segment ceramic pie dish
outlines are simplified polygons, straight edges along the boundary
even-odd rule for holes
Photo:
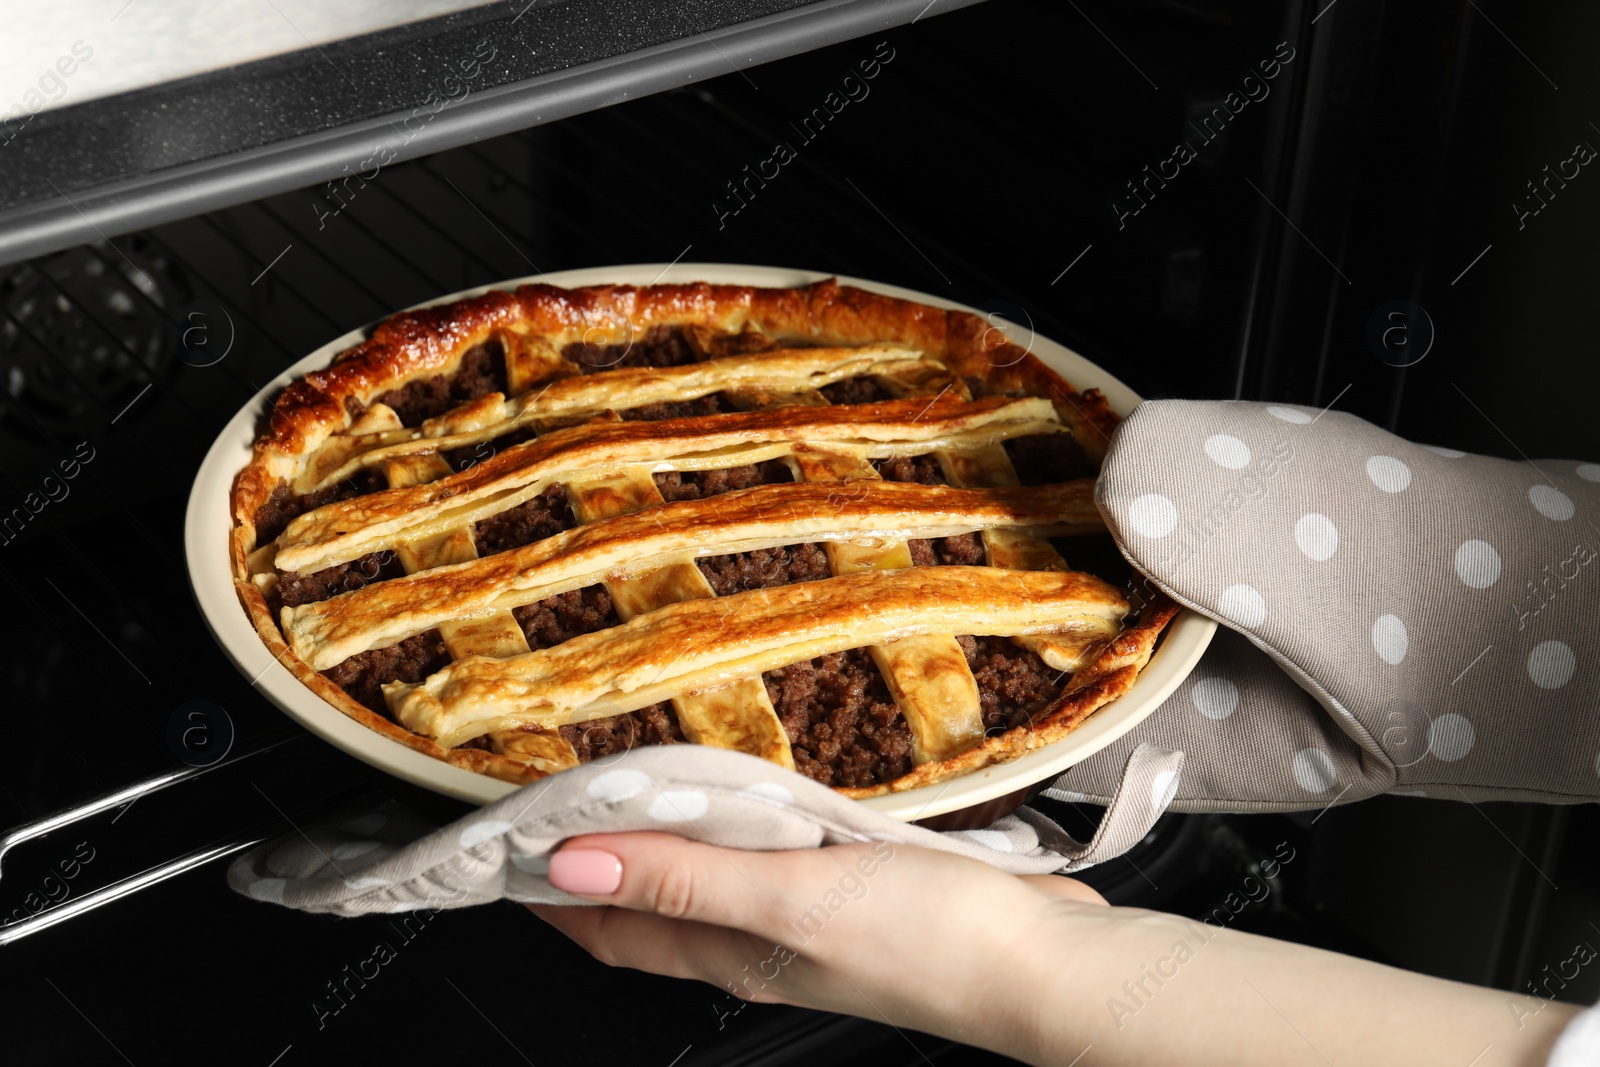
[[[1116,739],[1161,703],[1200,658],[1215,625],[1162,600],[1130,605],[1092,501],[1093,476],[1115,423],[1139,398],[1066,348],[928,295],[799,271],[705,264],[600,268],[520,280],[443,298],[335,340],[288,369],[225,427],[198,473],[185,525],[190,576],[207,621],[226,653],[276,704],[316,733],[393,775],[480,804],[554,772],[640,744],[690,742],[740,749],[794,769],[900,819],[986,824],[1033,787]]]

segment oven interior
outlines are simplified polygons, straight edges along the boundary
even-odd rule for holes
[[[0,923],[14,924],[184,855],[222,853],[387,794],[449,818],[450,804],[397,783],[294,727],[220,654],[187,590],[179,529],[193,473],[217,431],[270,377],[331,337],[438,294],[543,271],[610,263],[693,261],[790,265],[875,279],[946,295],[1071,346],[1146,396],[1270,398],[1350,410],[1414,438],[1516,458],[1593,451],[1582,402],[1596,394],[1596,362],[1584,358],[1587,244],[1600,202],[1578,187],[1519,230],[1504,201],[1567,141],[1597,136],[1472,12],[1444,3],[1274,7],[1151,0],[1116,7],[995,1],[382,168],[373,178],[298,189],[49,252],[0,268],[0,488],[19,502],[72,455],[79,473],[0,546],[0,577],[12,606],[0,677],[14,732],[0,752],[0,826],[19,826],[147,777],[182,770],[185,779],[1,852]],[[602,967],[510,902],[416,920],[312,918],[229,893],[216,858],[0,947],[17,1024],[1,1040],[20,1062],[107,1060],[109,1044],[138,1064],[209,1058],[281,1064],[397,1054],[446,1062],[793,1063],[1001,1062],[939,1038],[792,1008],[743,1004],[715,988]],[[1137,850],[1084,876],[1115,901],[1205,915],[1283,842],[1304,856],[1235,925],[1513,991],[1599,934],[1585,916],[1600,915],[1595,810],[1390,797],[1307,815],[1167,815]],[[1574,51],[1592,12],[1546,19],[1496,10],[1496,20],[1576,97],[1595,76]],[[1427,309],[1432,347],[1418,363],[1369,341],[1369,318],[1391,300]],[[1191,133],[1251,71],[1276,56],[1280,73],[1213,138]],[[183,731],[197,721],[236,760],[185,770]],[[809,119],[869,59],[878,67],[838,111]],[[1069,830],[1089,832],[1096,810],[1040,800]],[[1173,178],[1149,179],[1186,136],[1200,148]],[[375,978],[349,978],[381,941],[397,951]],[[1572,980],[1562,999],[1600,998],[1599,972]],[[415,1024],[418,1000],[462,1026]],[[778,141],[797,151],[772,175]]]

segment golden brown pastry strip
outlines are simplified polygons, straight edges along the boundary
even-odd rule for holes
[[[1029,572],[987,567],[944,566],[862,573],[667,605],[614,628],[576,637],[556,646],[504,660],[475,657],[457,661],[418,684],[390,683],[383,691],[398,720],[409,729],[451,747],[489,731],[533,723],[552,726],[634,710],[671,697],[730,684],[739,678],[832,652],[924,634],[961,632],[1002,635],[1062,630],[1092,637],[1113,634],[1129,605],[1116,590],[1090,575],[1073,572]]]
[[[300,493],[310,493],[396,456],[468,447],[551,418],[573,420],[608,410],[621,411],[647,404],[693,400],[723,390],[783,393],[813,390],[857,376],[925,375],[930,364],[904,345],[784,349],[670,367],[628,367],[563,378],[510,400],[495,392],[424,422],[418,429],[392,428],[335,437],[309,458],[293,489]]]
[[[328,504],[295,518],[280,537],[275,564],[280,570],[310,571],[349,561],[403,539],[422,540],[521,503],[558,481],[605,476],[641,463],[652,470],[703,469],[743,465],[787,454],[797,441],[861,443],[874,458],[948,448],[973,448],[1021,435],[1060,430],[1047,400],[993,398],[974,402],[905,400],[834,408],[799,406],[718,416],[656,422],[593,423],[558,431],[511,447],[466,470],[426,484]]]
[[[876,537],[923,538],[1010,527],[1045,528],[1060,532],[1102,529],[1089,480],[1024,489],[965,489],[859,479],[845,484],[792,483],[760,486],[705,499],[680,501],[586,525],[481,560],[371,584],[324,601],[284,609],[279,618],[291,649],[318,670],[326,669],[355,654],[389,645],[453,619],[518,607],[605,579],[698,558],[810,541],[836,541]]]
[[[955,756],[979,743],[984,735],[979,689],[959,644],[951,634],[931,634],[871,645],[869,650],[911,734],[913,763],[918,765]],[[866,570],[889,570],[914,566],[906,539],[902,537],[872,539],[868,542],[830,541],[824,545],[833,575],[847,575]],[[791,460],[792,466],[806,482],[827,484],[856,479],[856,490],[882,482],[878,473],[866,459],[846,454],[827,455],[811,450],[798,450]]]
[[[504,659],[531,651],[521,626],[509,610],[499,610],[472,619],[440,620],[438,627],[444,644],[453,661],[476,655]],[[525,763],[542,773],[551,773],[577,766],[579,760],[573,747],[555,730],[505,730],[489,732],[493,751]],[[453,530],[424,543],[403,544],[396,553],[407,572],[411,573],[465,563],[479,559],[470,527]],[[437,455],[398,457],[385,464],[391,485],[421,484],[451,470]]]
[[[983,532],[987,561],[992,566],[1026,570],[1067,570],[1070,566],[1048,540],[1029,531],[1004,528],[987,528]],[[1019,478],[1003,445],[997,443],[972,449],[940,451],[936,454],[947,480],[956,486],[1020,486]],[[1014,636],[1015,643],[1036,653],[1050,667],[1063,671],[1076,670],[1094,650],[1094,646],[1056,640],[1047,635]]]
[[[680,728],[690,742],[747,752],[793,770],[795,765],[788,737],[759,675],[749,675],[711,693],[681,695],[671,699]],[[624,622],[669,604],[685,600],[714,598],[715,592],[694,563],[680,560],[629,577],[615,576],[604,582],[619,616]],[[642,472],[596,481],[568,485],[568,495],[579,521],[587,524],[608,518],[627,517],[665,503],[651,476]]]
[[[505,658],[531,651],[526,638],[510,611],[500,610],[475,618],[440,622],[439,629],[447,650],[454,660],[474,655]],[[397,553],[404,567],[411,572],[475,560],[478,556],[470,530],[457,530],[424,544],[403,546]]]

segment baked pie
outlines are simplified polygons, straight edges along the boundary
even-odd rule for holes
[[[706,284],[564,288],[539,283],[394,315],[324,368],[288,384],[266,411],[249,465],[234,479],[231,555],[239,598],[271,652],[326,701],[384,736],[460,767],[519,784],[637,745],[690,742],[744,750],[860,798],[924,785],[1010,759],[1063,735],[1131,686],[1177,607],[1160,598],[1132,613],[1124,588],[1072,565],[1079,556],[1116,558],[1093,501],[1093,477],[1116,419],[1097,390],[1078,391],[979,317],[827,282],[791,289]]]

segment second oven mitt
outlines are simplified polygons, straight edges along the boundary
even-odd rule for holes
[[[1187,760],[1171,808],[1183,811],[1262,811],[1316,809],[1390,792],[1460,800],[1520,800],[1565,803],[1600,799],[1600,464],[1570,460],[1515,462],[1410,443],[1349,414],[1259,403],[1159,401],[1141,404],[1118,430],[1098,484],[1098,503],[1124,554],[1154,587],[1222,624],[1199,666],[1155,713],[1117,743],[1062,775],[1048,796],[1103,803],[1117,790],[1128,755],[1141,743],[1184,752]]]
[[[255,848],[229,866],[230,887],[255,899],[304,911],[345,916],[464,907],[500,900],[561,904],[593,903],[552,888],[546,877],[549,855],[566,839],[585,833],[661,830],[730,849],[797,849],[870,841],[879,864],[893,861],[896,847],[910,845],[954,852],[1020,875],[1076,870],[1121,854],[1137,842],[1162,809],[1182,766],[1182,755],[1140,746],[1126,760],[1123,785],[1092,841],[1079,844],[1046,817],[1024,809],[983,829],[940,832],[895,820],[810,779],[752,755],[693,744],[645,746],[552,775],[441,827],[394,801],[354,808]]]

